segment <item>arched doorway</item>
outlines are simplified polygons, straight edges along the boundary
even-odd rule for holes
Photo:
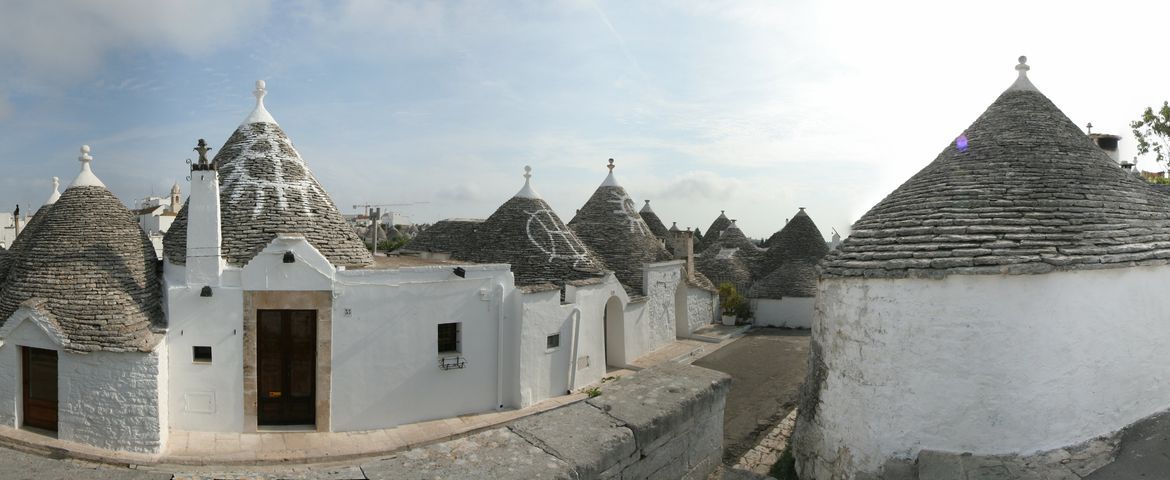
[[[605,362],[607,366],[615,366],[620,367],[626,365],[624,342],[625,333],[624,322],[624,309],[618,297],[613,296],[607,301],[604,311],[604,336]]]
[[[685,281],[680,281],[676,289],[674,305],[676,333],[677,338],[687,336],[691,333],[690,328],[687,304],[687,298],[688,288]]]

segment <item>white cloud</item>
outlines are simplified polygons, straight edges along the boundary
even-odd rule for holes
[[[126,48],[171,50],[187,55],[204,55],[236,41],[253,26],[263,25],[267,16],[268,0],[211,0],[189,1],[113,0],[98,2],[83,0],[64,0],[48,2],[37,0],[17,0],[4,3],[4,15],[0,16],[0,57],[14,63],[35,75],[59,75],[75,79],[100,65],[108,53],[116,49]]]

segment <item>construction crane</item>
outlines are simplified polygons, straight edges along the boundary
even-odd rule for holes
[[[382,213],[382,207],[389,207],[408,206],[426,204],[430,202],[410,202],[406,203],[374,204],[357,204],[353,205],[353,209],[364,208],[372,222],[373,232],[373,255],[377,256],[379,226]],[[392,213],[389,209],[386,213]]]

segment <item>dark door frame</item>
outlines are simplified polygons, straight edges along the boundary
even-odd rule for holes
[[[58,389],[59,367],[58,351],[25,346],[21,346],[22,390],[22,426],[36,428],[56,432],[58,428],[59,418],[59,393]],[[41,361],[48,360],[50,353],[53,367],[52,380],[52,399],[32,398],[32,387],[34,382],[39,383],[38,379],[34,379],[31,370],[31,365],[34,355],[42,356]],[[39,379],[43,381],[48,379]]]
[[[262,309],[257,311],[257,340],[256,344],[258,401],[257,422],[258,426],[281,425],[316,425],[316,399],[318,394],[316,386],[317,352],[317,310],[297,309]],[[293,397],[294,368],[293,362],[311,361],[311,366],[302,371],[308,375],[308,379],[301,379],[310,389],[307,397]],[[267,385],[263,372],[266,360],[270,361],[277,356],[281,367],[279,385]],[[261,338],[265,333],[264,322],[277,321],[281,322],[279,339]],[[307,322],[307,338],[301,338],[299,345],[293,335],[294,321]],[[265,318],[267,313],[279,314],[279,318]],[[279,351],[265,353],[270,348],[275,346]]]

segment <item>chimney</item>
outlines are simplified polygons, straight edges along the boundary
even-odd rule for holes
[[[668,232],[668,238],[671,243],[672,248],[670,249],[674,254],[674,259],[686,259],[686,264],[687,274],[689,278],[694,278],[694,248],[693,233],[689,227],[684,231],[677,230],[677,226],[673,226]]]
[[[1119,156],[1119,142],[1122,137],[1117,135],[1098,133],[1089,133],[1088,135],[1091,140],[1109,156],[1112,160],[1120,165],[1124,165]]]
[[[12,216],[14,225],[14,236],[19,236],[19,235],[23,229],[23,223],[20,216],[20,208],[17,204]]]
[[[198,286],[219,285],[220,277],[225,265],[221,252],[220,196],[218,174],[214,164],[207,160],[206,154],[209,149],[203,139],[199,139],[198,146],[193,149],[199,153],[199,160],[191,164],[191,188],[188,209],[186,276],[188,286]]]

